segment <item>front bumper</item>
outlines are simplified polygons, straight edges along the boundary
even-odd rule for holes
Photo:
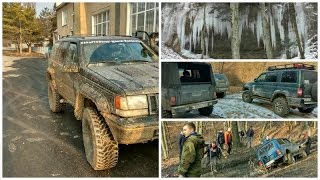
[[[158,118],[158,114],[146,116],[135,117],[125,118],[117,116],[112,114],[106,113],[100,113],[102,114],[111,130],[113,136],[116,141],[120,144],[132,144],[141,143],[154,140],[154,139],[158,139],[159,133],[159,128],[158,124],[159,120]]]
[[[202,108],[210,106],[212,106],[217,103],[217,100],[212,100],[208,101],[205,101],[197,103],[188,104],[172,107],[171,106],[171,111],[173,115],[175,115],[181,113],[185,113],[185,112],[193,110]]]
[[[289,97],[288,100],[288,105],[291,107],[304,108],[308,109],[306,108],[313,108],[317,107],[317,102],[311,101],[311,98],[295,98]]]

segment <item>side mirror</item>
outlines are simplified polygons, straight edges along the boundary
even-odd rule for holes
[[[63,68],[63,72],[75,72],[75,73],[79,72],[80,69],[78,65],[76,64],[67,64],[69,65],[64,65]]]

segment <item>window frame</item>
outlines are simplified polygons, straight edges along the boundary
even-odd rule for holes
[[[104,10],[106,11],[103,11],[93,15],[92,18],[92,34],[97,35],[109,35],[110,33],[110,11],[108,10]],[[100,24],[101,26],[100,33],[98,33],[98,28]],[[104,13],[106,18],[104,22],[103,20],[103,17]],[[103,32],[104,28],[103,28],[105,23],[105,28],[106,32],[105,33]],[[99,18],[100,15],[101,22],[97,22]]]

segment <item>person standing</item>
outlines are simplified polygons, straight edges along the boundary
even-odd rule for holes
[[[227,147],[227,152],[230,156],[231,152],[232,146],[232,132],[230,126],[225,133],[224,136],[225,144]]]
[[[219,147],[222,148],[223,148],[223,144],[225,143],[224,140],[224,134],[222,130],[221,130],[217,132],[217,140],[216,140]]]
[[[308,156],[310,154],[311,146],[312,142],[310,137],[307,132],[304,134],[304,135],[302,144],[300,145],[304,146],[305,144],[305,151]]]
[[[211,169],[215,172],[217,172],[217,159],[219,155],[220,151],[219,153],[220,150],[216,142],[217,141],[213,141],[213,142],[208,145],[207,144],[207,149],[205,153],[206,154],[207,152],[207,158],[206,165],[207,167],[210,163]]]
[[[240,142],[243,143],[244,136],[245,134],[243,130],[240,130],[239,134],[240,136]]]
[[[185,136],[186,140],[183,145],[180,163],[178,169],[179,178],[180,177],[200,177],[202,172],[201,164],[201,160],[204,154],[204,150],[205,144],[204,138],[199,134],[196,133],[195,123],[189,122],[184,125],[183,130],[183,135]]]
[[[247,147],[249,142],[249,144],[251,149],[253,137],[254,135],[254,131],[252,126],[251,125],[247,131],[247,138],[246,145]]]

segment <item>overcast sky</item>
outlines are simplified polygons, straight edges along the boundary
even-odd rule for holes
[[[36,13],[38,17],[39,15],[43,8],[44,9],[46,7],[50,9],[54,9],[53,8],[54,3],[52,2],[44,2],[46,3],[37,2],[36,5]]]

